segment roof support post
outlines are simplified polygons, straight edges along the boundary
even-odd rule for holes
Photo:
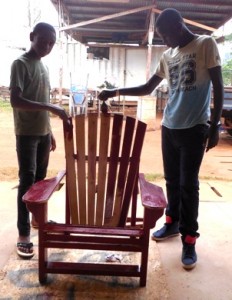
[[[147,59],[146,75],[146,79],[147,81],[150,77],[151,62],[152,58],[152,44],[154,33],[154,27],[155,13],[153,11],[151,12],[150,21],[148,35],[148,42]]]

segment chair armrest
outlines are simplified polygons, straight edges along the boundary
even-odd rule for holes
[[[60,171],[57,175],[57,176],[52,178],[39,181],[32,185],[29,190],[25,193],[23,197],[23,201],[27,204],[34,203],[39,204],[47,202],[53,193],[59,186],[61,181],[65,175],[67,171]]]
[[[143,173],[140,173],[139,176],[140,191],[142,204],[145,208],[154,209],[162,209],[166,208],[167,202],[162,188],[158,186],[147,181]]]

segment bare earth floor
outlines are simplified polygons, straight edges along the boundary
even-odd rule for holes
[[[115,287],[92,279],[85,287],[93,290],[87,295],[83,288],[83,277],[76,288],[83,293],[78,294],[78,299],[92,299],[93,295],[97,299],[171,299],[175,300],[184,299],[205,299],[209,300],[232,299],[232,288],[231,284],[232,272],[232,195],[232,139],[227,133],[220,133],[220,145],[205,154],[200,173],[200,187],[199,230],[201,235],[197,242],[198,263],[195,269],[188,273],[180,265],[181,245],[180,238],[174,238],[167,241],[158,243],[151,241],[150,246],[148,281],[147,289],[134,292],[134,284],[127,286],[119,283],[119,295],[115,291]],[[48,290],[41,290],[35,282],[26,285],[22,283],[18,284],[17,277],[22,275],[18,270],[26,268],[36,273],[37,261],[37,256],[30,262],[23,262],[18,259],[15,253],[15,245],[17,237],[16,224],[17,164],[15,149],[15,140],[13,128],[12,114],[0,112],[1,116],[0,121],[0,182],[0,218],[2,222],[0,229],[0,299],[19,299],[30,295],[30,299],[35,299],[39,295],[49,294]],[[161,151],[160,146],[160,118],[156,118],[156,131],[147,131],[142,157],[140,171],[158,177],[157,183],[164,188]],[[64,167],[62,127],[61,121],[57,117],[52,117],[52,125],[54,134],[57,140],[57,149],[51,156],[49,167],[49,175],[54,174]],[[165,219],[162,217],[158,222],[156,228],[161,227]],[[33,231],[33,241],[36,246],[37,233]],[[221,195],[220,197],[212,190],[213,186]],[[55,196],[62,199],[62,190]],[[31,286],[36,288],[30,290]],[[36,275],[33,280],[37,280]]]

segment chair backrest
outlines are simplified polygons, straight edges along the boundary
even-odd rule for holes
[[[119,114],[112,115],[107,113],[103,113],[99,115],[95,113],[91,113],[87,115],[78,115],[73,118],[73,130],[71,131],[64,127],[64,134],[66,158],[66,190],[68,202],[68,206],[70,210],[70,222],[74,224],[100,226],[118,226],[123,227],[126,222],[133,192],[137,185],[140,157],[146,129],[146,124],[131,117],[125,117]]]

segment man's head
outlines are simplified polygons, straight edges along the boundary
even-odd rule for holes
[[[55,43],[56,39],[56,33],[54,27],[47,23],[45,23],[41,22],[36,25],[33,30],[30,34],[31,48],[36,54],[39,58],[43,57],[49,54],[51,51]]]
[[[174,9],[168,8],[163,11],[158,17],[156,21],[156,29],[157,33],[168,47],[174,48],[180,45],[180,44],[184,31],[188,30],[184,23],[183,19],[181,15],[178,11]]]

